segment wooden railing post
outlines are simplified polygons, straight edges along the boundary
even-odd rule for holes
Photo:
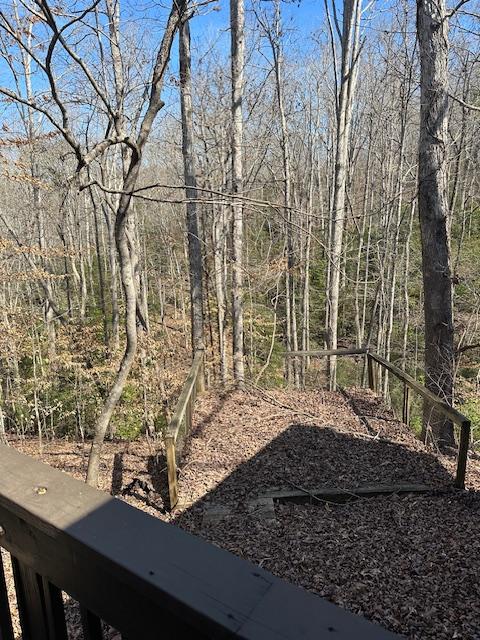
[[[60,590],[49,582],[47,578],[39,575],[27,565],[12,556],[12,566],[20,621],[23,637],[32,639],[41,638],[51,638],[57,640],[68,640],[62,596]]]
[[[404,381],[403,390],[403,401],[402,420],[404,424],[409,425],[410,423],[410,388]]]
[[[102,640],[103,638],[102,624],[100,619],[94,614],[87,609],[80,605],[80,610],[83,633],[85,640]]]
[[[459,489],[465,489],[466,466],[467,464],[468,450],[470,442],[470,436],[471,424],[469,420],[466,420],[460,424],[460,436],[458,452],[457,468],[454,486]]]
[[[196,389],[198,393],[202,393],[205,389],[206,386],[205,381],[205,350],[201,349],[202,356],[197,378]]]
[[[181,460],[182,450],[187,436],[191,433],[193,426],[193,416],[196,397],[205,389],[205,360],[204,349],[197,349],[195,353],[190,371],[181,391],[174,414],[167,428],[165,436],[165,444],[167,463],[167,470],[169,489],[170,510],[172,510],[178,502],[177,468]]]
[[[193,395],[191,395],[187,403],[186,412],[185,420],[186,418],[186,428],[185,435],[191,434],[190,433],[192,429],[193,419]]]
[[[167,471],[169,494],[170,510],[174,509],[178,501],[177,467],[175,447],[175,439],[171,436],[167,436],[165,439],[166,456],[167,464]]]

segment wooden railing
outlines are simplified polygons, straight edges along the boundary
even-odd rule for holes
[[[165,435],[165,442],[170,510],[174,509],[178,502],[178,469],[185,441],[192,428],[192,421],[195,401],[198,393],[202,392],[205,387],[205,365],[204,350],[198,350],[195,354],[191,368],[177,403],[173,417],[167,427]]]
[[[23,640],[67,640],[69,636],[64,609],[80,605],[85,640],[103,639],[102,620],[119,632],[124,640],[153,640],[157,638],[212,640],[234,638],[249,640],[310,640],[334,637],[338,640],[394,640],[397,636],[317,596],[277,578],[260,568],[106,494],[96,490],[69,476],[0,444],[0,546],[10,554],[13,566],[15,597],[6,585],[3,562],[0,554],[0,639],[14,640],[12,618],[17,604]],[[62,591],[73,599],[64,603]]]
[[[470,439],[471,423],[467,417],[458,411],[398,367],[367,348],[356,348],[352,349],[345,349],[289,352],[286,357],[314,357],[353,356],[364,355],[366,359],[369,387],[377,393],[377,367],[381,367],[387,370],[403,383],[403,395],[402,414],[403,422],[408,425],[410,421],[410,390],[412,389],[440,413],[444,415],[459,427],[460,433],[457,460],[456,476],[454,482],[456,488],[463,489],[465,485],[466,469]]]

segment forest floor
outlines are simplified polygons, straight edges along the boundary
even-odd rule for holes
[[[455,459],[429,452],[380,400],[364,389],[350,389],[348,393],[275,391],[252,388],[244,392],[233,391],[205,393],[197,402],[194,432],[186,446],[179,482],[182,505],[173,515],[164,510],[165,476],[161,444],[145,441],[106,443],[99,487],[164,520],[177,525],[259,565],[276,574],[409,638],[480,640],[480,538],[478,534],[480,510],[480,462],[469,459],[466,493],[447,489],[455,470]],[[310,504],[276,503],[270,518],[251,507],[253,500],[273,490],[300,487],[309,490],[323,487],[349,489],[369,484],[426,484],[432,487],[431,493],[381,496],[339,504],[321,501]],[[45,443],[41,454],[36,440],[15,440],[11,445],[83,480],[89,447],[63,440]],[[131,487],[127,495],[121,494],[136,477],[146,484]],[[77,627],[78,614],[72,606],[70,623]]]

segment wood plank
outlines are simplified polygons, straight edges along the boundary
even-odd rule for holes
[[[257,499],[251,500],[247,503],[247,510],[250,515],[256,518],[267,521],[272,523],[276,522],[276,515],[275,511],[274,502],[272,498],[268,497],[258,497]]]
[[[211,504],[207,504],[204,509],[202,520],[202,527],[206,527],[210,526],[215,525],[232,515],[231,509],[225,505]]]
[[[68,637],[65,616],[64,605],[61,591],[57,587],[50,583],[48,579],[44,577],[42,579],[42,588],[43,602],[47,624],[49,640],[68,640]]]
[[[409,426],[410,422],[410,409],[411,405],[410,396],[410,388],[404,381],[403,397],[402,420],[405,425]]]
[[[205,356],[201,359],[201,363],[196,380],[196,388],[197,394],[200,394],[204,392],[206,387],[205,374]]]
[[[468,455],[468,451],[470,444],[470,436],[471,426],[469,420],[461,425],[460,438],[455,482],[454,484],[457,489],[464,489],[465,487],[466,470]]]
[[[22,632],[22,638],[25,640],[49,640],[49,629],[44,607],[42,578],[31,568],[27,564],[12,556],[12,564],[19,615]]]
[[[397,636],[314,595],[278,579],[264,570],[183,531],[157,519],[10,448],[0,445],[0,520],[5,530],[2,545],[38,574],[48,576],[51,581],[123,634],[134,639],[164,637],[208,639],[241,638],[249,640],[312,640],[330,636],[334,628],[336,640],[388,640]],[[40,492],[35,490],[39,485],[47,490]]]
[[[176,408],[172,418],[167,428],[167,435],[176,439],[179,430],[186,412],[188,402],[197,384],[197,380],[202,374],[203,369],[204,351],[200,350],[195,353],[191,369],[182,389],[180,396],[177,402]]]
[[[368,380],[369,388],[375,393],[377,392],[378,384],[378,377],[375,364],[370,354],[367,352],[367,364]]]
[[[368,351],[364,348],[351,348],[349,349],[319,350],[303,351],[291,351],[286,353],[284,357],[303,357],[307,356],[312,357],[343,356],[363,355]]]
[[[175,446],[175,438],[168,436],[165,439],[166,456],[167,466],[167,475],[169,494],[169,506],[170,510],[174,509],[178,502],[178,489],[177,466],[177,456]]]
[[[178,400],[174,414],[167,428],[165,440],[167,463],[167,475],[169,494],[169,508],[173,511],[179,500],[178,491],[177,468],[181,460],[183,448],[187,438],[192,429],[194,405],[198,390],[204,390],[204,349],[196,351],[189,374],[185,382]]]
[[[299,489],[283,489],[265,493],[264,496],[270,498],[275,502],[293,501],[294,502],[311,502],[313,497],[323,501],[339,502],[353,499],[379,496],[383,495],[417,493],[430,493],[435,489],[431,486],[419,484],[404,484],[388,485],[381,484],[377,485],[368,485],[360,487],[344,488],[307,488],[303,491]]]

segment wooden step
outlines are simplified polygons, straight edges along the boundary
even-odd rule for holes
[[[369,498],[383,495],[402,494],[415,494],[428,493],[438,490],[437,488],[421,484],[399,484],[391,485],[380,484],[376,485],[367,485],[359,487],[347,488],[305,488],[296,486],[292,489],[283,489],[264,493],[261,497],[272,499],[275,502],[295,502],[300,503],[333,502],[339,503],[346,502],[363,498]]]

